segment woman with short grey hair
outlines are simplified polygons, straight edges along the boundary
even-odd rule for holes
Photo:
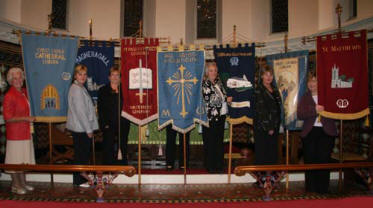
[[[3,114],[6,126],[6,136],[7,140],[6,149],[5,164],[35,164],[35,160],[33,142],[31,132],[31,128],[32,122],[36,119],[30,115],[30,108],[25,87],[23,89],[24,77],[23,70],[19,68],[11,68],[7,74],[7,81],[11,86],[7,93],[5,94],[3,104]],[[6,171],[11,174],[12,182],[11,192],[18,194],[26,194],[27,191],[33,191],[34,187],[27,185],[24,172],[20,171]]]

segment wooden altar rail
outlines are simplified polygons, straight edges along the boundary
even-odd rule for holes
[[[280,170],[285,171],[292,171],[311,170],[332,169],[358,168],[373,168],[373,162],[350,162],[348,163],[338,163],[316,164],[306,164],[298,165],[300,164],[282,165],[263,165],[243,166],[239,166],[234,169],[234,173],[238,176],[243,176],[245,173],[255,171],[276,171]]]
[[[103,196],[105,191],[105,186],[111,184],[113,180],[117,177],[119,173],[122,173],[129,177],[131,177],[136,173],[136,169],[132,166],[115,166],[93,165],[30,165],[0,164],[0,169],[5,170],[24,171],[47,172],[81,172],[83,177],[87,179],[89,184],[94,188],[97,194],[96,202],[104,202]],[[104,178],[103,172],[110,172],[114,174],[111,178],[106,177],[106,181]],[[95,172],[96,175],[93,178],[82,172],[85,172]],[[53,186],[53,178],[51,175],[51,181]]]
[[[372,175],[373,169],[373,162],[351,162],[349,163],[338,163],[316,164],[306,164],[298,165],[300,164],[288,165],[266,165],[254,166],[256,165],[250,166],[239,166],[235,168],[234,173],[238,176],[242,176],[246,173],[250,173],[252,176],[256,175],[252,172],[263,171],[295,171],[314,170],[339,169],[339,170],[351,168],[370,168],[370,175]],[[272,200],[270,195],[272,191],[274,186],[280,181],[282,177],[285,173],[283,172],[279,174],[279,178],[274,181],[275,184],[272,184],[270,176],[265,176],[265,181],[263,185],[263,190],[265,194],[262,199],[266,201]],[[339,178],[339,186],[340,192],[342,189],[342,177],[340,173]],[[286,182],[286,191],[288,191],[288,179]]]
[[[132,176],[136,173],[136,169],[132,166],[119,166],[97,165],[49,165],[45,164],[31,165],[27,165],[5,164],[0,164],[0,169],[6,170],[25,171],[33,171],[38,172],[36,171],[45,172],[80,172],[84,171],[99,172],[119,172],[123,173],[127,176],[131,177]]]

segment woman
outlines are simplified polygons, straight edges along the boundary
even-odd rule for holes
[[[223,145],[224,133],[224,125],[226,117],[227,112],[227,108],[226,101],[231,102],[232,98],[230,97],[227,99],[226,93],[222,83],[218,77],[218,71],[217,66],[215,62],[207,62],[206,65],[206,73],[204,79],[202,83],[202,87],[203,97],[206,105],[207,115],[209,122],[209,127],[203,127],[203,143],[205,152],[206,164],[206,168],[209,173],[219,173],[223,172],[224,156],[224,149]]]
[[[314,73],[310,73],[307,81],[308,90],[300,101],[297,110],[297,115],[298,119],[304,120],[303,128],[301,134],[303,145],[304,159],[304,163],[307,164],[317,163],[318,164],[331,162],[331,154],[334,144],[334,137],[337,136],[337,131],[334,120],[323,117],[317,119],[320,112],[324,111],[324,106],[318,105],[317,88],[317,80]],[[330,174],[330,170],[314,170],[305,172],[305,181],[306,191],[308,192],[327,193],[329,188]]]
[[[35,160],[33,142],[30,128],[35,117],[30,116],[30,108],[25,88],[23,88],[24,76],[22,69],[18,68],[11,68],[7,74],[7,81],[11,86],[8,92],[5,94],[3,104],[3,115],[6,125],[6,139],[7,137],[6,149],[5,164],[35,164]],[[34,187],[27,185],[24,172],[16,171],[10,171],[12,182],[11,192],[18,194],[26,194],[26,191],[33,191]]]
[[[127,165],[127,144],[130,125],[130,122],[126,119],[120,116],[120,113],[123,106],[123,101],[122,96],[120,92],[120,72],[118,68],[112,67],[110,70],[109,79],[110,83],[99,89],[98,104],[98,109],[100,129],[102,130],[103,134],[103,164],[108,165],[113,165],[118,164]],[[115,145],[115,138],[119,137],[120,134],[121,139],[119,142],[122,156],[121,161],[116,161],[118,150],[114,147],[119,145]],[[120,130],[118,129],[120,123]]]
[[[70,88],[68,95],[68,109],[67,122],[66,126],[71,132],[73,138],[74,148],[74,164],[79,164],[83,165],[89,163],[90,156],[92,144],[93,134],[94,130],[98,130],[98,124],[93,103],[89,94],[84,85],[87,79],[87,67],[80,64],[75,67],[74,74],[74,79],[73,83]],[[88,180],[79,173],[74,173],[73,182],[74,185],[79,185],[82,187],[89,187],[88,183],[84,183]]]
[[[278,90],[273,83],[274,77],[272,68],[268,66],[260,69],[260,77],[259,82],[255,90],[255,100],[254,109],[255,113],[254,118],[254,128],[255,150],[255,165],[272,165],[278,163],[278,138],[281,119],[281,98]],[[269,176],[270,172],[265,173],[256,173],[257,184],[261,186],[264,185],[265,175]],[[272,173],[271,182],[273,185],[277,181],[280,175],[276,173]]]
[[[255,149],[255,164],[260,165],[272,165],[278,163],[278,138],[281,119],[281,98],[278,89],[274,86],[273,81],[273,70],[268,66],[261,69],[260,72],[260,80],[257,87],[255,91],[255,108],[254,127]]]

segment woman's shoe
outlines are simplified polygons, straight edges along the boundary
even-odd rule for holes
[[[22,195],[27,193],[26,189],[25,189],[21,187],[12,186],[11,188],[11,192],[17,194]]]
[[[34,189],[34,187],[29,185],[25,185],[22,187],[28,191],[33,191]]]
[[[171,171],[175,168],[173,166],[169,165],[167,166],[166,167],[166,168],[167,171]]]

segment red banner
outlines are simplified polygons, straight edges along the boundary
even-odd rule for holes
[[[143,125],[148,123],[158,117],[157,110],[157,60],[156,62],[157,47],[159,44],[159,40],[155,38],[132,38],[130,39],[122,39],[121,44],[121,53],[122,89],[124,103],[122,111],[122,116],[139,125]]]
[[[325,107],[325,111],[321,113],[322,116],[335,119],[347,120],[360,118],[369,114],[368,103],[368,74],[367,49],[366,30],[340,34],[342,33],[317,37],[317,65],[318,87],[318,102]]]

